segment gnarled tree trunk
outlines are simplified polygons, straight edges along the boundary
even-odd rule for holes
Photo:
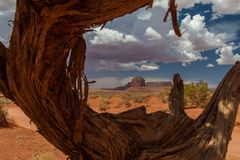
[[[90,27],[96,26],[145,6],[151,6],[153,0],[121,0],[117,1],[103,0],[70,0],[17,0],[17,6],[12,36],[8,50],[1,44],[0,52],[1,59],[0,90],[9,98],[19,105],[37,126],[40,134],[44,136],[47,140],[67,155],[73,160],[83,159],[100,160],[131,160],[135,159],[142,160],[173,160],[190,159],[223,160],[226,154],[227,147],[235,120],[240,97],[240,64],[236,63],[226,76],[217,89],[211,101],[199,118],[195,120],[188,117],[184,111],[183,96],[183,84],[179,75],[174,76],[174,86],[170,95],[170,114],[158,112],[147,115],[143,107],[115,115],[106,113],[102,114],[96,113],[86,106],[88,84],[83,72],[83,65],[85,54],[85,44],[82,34]],[[70,56],[70,61],[67,65],[66,58]]]

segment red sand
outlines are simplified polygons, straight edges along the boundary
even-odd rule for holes
[[[34,124],[30,124],[30,119],[16,106],[11,104],[6,107],[8,111],[8,117],[15,121],[18,126],[23,128],[16,127],[12,129],[0,129],[0,160],[22,160],[31,159],[33,155],[41,153],[51,153],[54,159],[59,160],[64,160],[67,158],[63,154],[50,144],[41,136],[36,132],[35,133],[36,128]],[[240,126],[235,126],[232,136],[232,140],[229,145],[228,152],[228,156],[227,160],[236,160],[240,159]],[[195,118],[201,113],[202,109],[187,109],[186,111],[191,117]],[[108,110],[113,113],[118,113],[121,111],[127,110],[131,108],[135,108],[135,107],[126,108],[124,107],[117,108],[115,107]],[[146,109],[149,112],[160,110],[159,108],[166,108],[166,105],[159,107],[151,107],[153,106],[160,106],[158,105],[152,105]],[[238,112],[237,123],[240,123],[240,109]],[[151,98],[150,103],[157,104],[156,100],[152,99]]]

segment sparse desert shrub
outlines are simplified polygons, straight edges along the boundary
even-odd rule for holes
[[[3,96],[1,96],[0,99],[0,128],[3,127],[10,127],[14,125],[14,121],[10,119],[7,118],[8,113],[6,109],[3,107],[7,104],[12,103],[12,101],[11,101],[5,97]]]
[[[0,106],[3,106],[5,103],[2,97],[0,97]]]
[[[101,111],[105,111],[109,109],[111,107],[107,106],[109,105],[109,102],[107,100],[103,99],[102,100],[99,105],[99,110]]]
[[[142,103],[143,101],[141,97],[134,97],[133,100],[134,103]]]
[[[136,103],[147,103],[148,101],[148,97],[144,96],[136,96],[133,98],[133,102]]]
[[[113,96],[105,95],[101,95],[101,98],[106,100],[110,100],[112,97]]]
[[[193,83],[193,82],[184,86],[184,99],[186,107],[205,107],[208,102],[210,98],[210,88],[209,90],[208,85],[205,81],[201,80],[197,83]]]
[[[127,94],[125,95],[124,95],[120,97],[121,101],[120,100],[119,105],[131,106],[129,105],[131,105],[130,100],[131,102],[133,98],[132,95]]]
[[[150,96],[144,96],[143,99],[143,103],[147,104],[149,102]]]
[[[53,160],[53,157],[51,153],[40,153],[42,154],[37,154],[32,157],[32,160]]]
[[[95,99],[99,97],[98,95],[90,95],[89,98],[91,99]]]
[[[125,105],[125,107],[130,107],[131,105],[131,104],[128,98],[123,98],[121,102],[120,101],[120,105]]]
[[[7,112],[3,107],[3,105],[0,101],[0,128],[3,127],[9,127],[10,125],[8,122],[6,116],[7,118]]]
[[[5,97],[4,96],[0,96],[0,105],[5,106],[3,105],[11,103],[11,101]]]
[[[126,99],[124,100],[131,101],[133,98],[133,96],[129,94],[125,94],[127,95],[123,95],[120,97],[122,100]]]
[[[168,103],[168,99],[171,89],[172,88],[164,88],[164,90],[163,88],[157,96],[158,100],[163,103],[165,104]]]
[[[131,103],[129,101],[125,101],[124,103],[125,107],[130,107],[131,105]]]
[[[110,100],[112,97],[113,96],[106,96],[106,99]]]

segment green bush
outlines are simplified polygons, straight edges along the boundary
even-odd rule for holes
[[[184,97],[185,105],[188,107],[205,107],[209,100],[210,94],[210,88],[209,90],[208,85],[205,81],[201,80],[197,83],[193,83],[193,82],[189,84],[185,85],[184,90]]]

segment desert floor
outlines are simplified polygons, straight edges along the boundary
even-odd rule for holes
[[[13,128],[4,128],[0,129],[0,160],[34,160],[34,157],[38,155],[47,155],[51,157],[55,160],[65,160],[66,156],[49,143],[40,135],[36,131],[36,127],[30,121],[28,117],[22,112],[20,108],[15,105],[10,103],[10,104],[5,105],[5,108],[8,112],[8,118],[14,121],[18,126]],[[100,112],[105,112],[118,113],[144,105],[146,108],[148,113],[158,111],[168,111],[168,105],[159,99],[159,94],[150,94],[147,92],[142,92],[138,94],[136,91],[131,91],[126,94],[126,92],[118,91],[95,91],[90,94],[89,103],[95,111]],[[233,131],[232,138],[228,148],[227,160],[240,160],[240,111],[239,109],[235,127]],[[202,111],[202,109],[186,109],[187,114],[193,118],[196,118]],[[165,98],[160,96],[161,100]]]

